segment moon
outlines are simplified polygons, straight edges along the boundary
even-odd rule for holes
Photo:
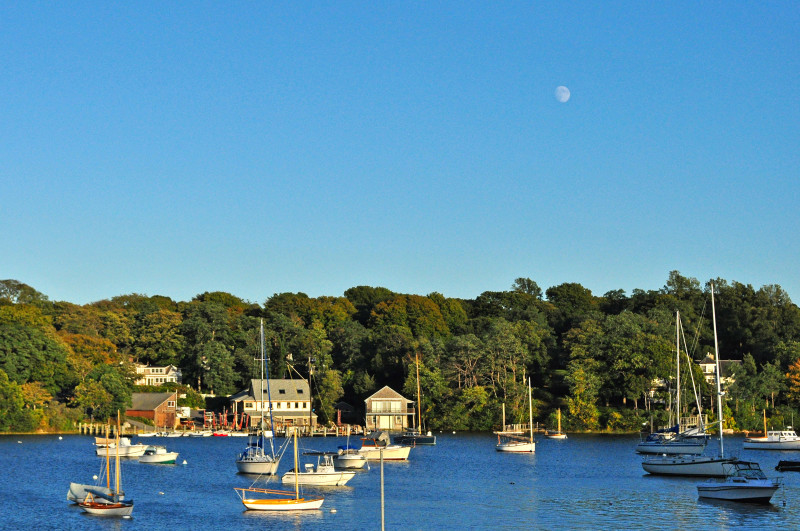
[[[555,90],[555,98],[561,103],[565,103],[569,100],[571,95],[569,89],[565,86],[558,86]]]

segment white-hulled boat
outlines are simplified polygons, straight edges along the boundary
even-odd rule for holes
[[[406,446],[394,444],[390,444],[390,438],[383,430],[377,432],[373,432],[361,438],[363,446],[357,451],[368,460],[381,460],[381,449],[383,449],[383,460],[407,460],[409,456],[411,448],[410,446]]]
[[[325,453],[317,454],[318,459],[316,467],[310,463],[305,465],[304,470],[300,471],[296,473],[296,469],[289,470],[282,477],[283,484],[292,484],[296,482],[301,485],[332,486],[339,486],[344,485],[355,476],[355,472],[335,470],[333,459],[333,454]]]
[[[532,394],[530,378],[528,383],[529,399],[529,420],[530,434],[529,438],[524,438],[515,433],[503,432],[495,432],[498,436],[498,442],[495,449],[499,452],[522,453],[531,453],[535,452],[535,443],[533,434],[532,411]]]
[[[764,429],[765,437],[745,437],[743,444],[743,449],[768,450],[800,450],[800,439],[792,427],[788,427],[784,430],[767,430],[766,416],[764,411]]]
[[[561,430],[561,412],[560,407],[557,411],[557,431],[552,431],[548,430],[545,434],[545,438],[551,439],[562,440],[567,439],[567,434]]]
[[[167,451],[166,447],[157,445],[152,445],[147,447],[143,455],[139,458],[139,462],[150,464],[174,464],[179,454],[176,452],[171,452]]]
[[[143,444],[133,444],[128,437],[118,439],[119,442],[113,442],[106,445],[97,445],[96,451],[96,455],[101,456],[105,456],[107,447],[120,455],[120,457],[140,457],[149,445]]]
[[[645,440],[637,444],[636,449],[636,453],[649,454],[675,455],[679,454],[698,455],[702,454],[706,446],[706,441],[702,439],[675,437],[670,437],[660,433],[654,433],[649,435]]]
[[[342,469],[363,469],[367,462],[366,457],[358,452],[358,450],[340,447],[339,453],[333,457],[335,468]]]
[[[300,498],[300,483],[296,480],[294,493],[280,490],[255,488],[234,488],[246,509],[264,511],[285,511],[314,510],[319,509],[324,502],[324,498]],[[294,462],[295,470],[298,466],[297,435],[296,430],[293,437],[294,441]]]
[[[780,484],[766,477],[758,464],[753,462],[736,461],[725,465],[725,479],[709,480],[697,485],[698,497],[703,498],[733,501],[768,503]],[[720,454],[724,456],[723,433],[724,420],[723,413],[721,383],[721,374],[719,361],[716,322],[714,317],[714,337],[716,357],[716,380],[717,400],[719,416],[719,428]],[[712,306],[712,314],[715,314],[713,283],[711,284]]]
[[[270,415],[270,427],[274,426],[272,415],[272,405],[269,388],[269,372],[265,350],[264,329],[263,320],[260,322],[260,352],[261,356],[260,363],[261,368],[260,395],[257,399],[260,405],[261,417],[257,430],[252,432],[246,447],[238,456],[236,460],[237,471],[244,474],[275,475],[282,455],[282,451],[275,453],[272,429],[267,429],[264,417],[265,406],[264,393],[264,375],[266,366],[267,382],[267,395],[266,406]]]
[[[660,456],[647,459],[642,462],[643,469],[650,474],[659,475],[685,476],[694,477],[724,477],[726,474],[726,467],[738,461],[736,458],[730,458],[684,455],[674,455],[670,456]]]
[[[743,449],[766,450],[800,450],[800,439],[794,430],[769,430],[766,437],[749,437],[744,439],[743,445]]]
[[[698,495],[701,498],[759,503],[769,503],[773,495],[781,485],[778,481],[767,478],[757,463],[738,461],[729,465],[725,479],[707,481],[697,485]]]

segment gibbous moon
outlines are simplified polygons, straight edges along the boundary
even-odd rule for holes
[[[555,91],[555,98],[561,103],[566,103],[570,98],[570,92],[568,88],[564,86],[558,86]]]

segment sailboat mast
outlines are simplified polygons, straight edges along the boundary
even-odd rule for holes
[[[532,410],[532,399],[531,382],[530,377],[528,382],[529,408],[529,417],[530,437],[530,441],[533,445],[533,433]]]
[[[419,419],[418,424],[418,428],[421,435],[422,432],[422,428],[421,411],[422,407],[421,400],[420,381],[419,376],[419,354],[417,351],[416,356],[416,374],[418,397],[418,417]]]
[[[106,456],[106,471],[107,487],[110,491],[110,463],[109,446],[110,424],[108,418],[105,432]]]
[[[677,389],[676,408],[676,422],[679,434],[681,431],[680,425],[681,407],[681,394],[680,375],[681,377],[680,368],[680,336],[679,332],[680,326],[680,320],[679,311],[676,311],[676,358],[677,380],[676,385]]]
[[[299,499],[299,488],[298,475],[299,473],[297,441],[297,427],[293,428],[294,448],[294,466],[295,476],[294,474],[295,482],[295,494],[296,499]]]
[[[267,390],[268,398],[267,405],[270,417],[270,429],[273,433],[273,437],[270,437],[270,444],[272,452],[272,456],[274,457],[274,442],[273,442],[275,431],[272,414],[270,388],[269,383],[269,374],[268,363],[265,350],[265,344],[263,318],[260,321],[260,335],[261,365],[262,376],[261,381],[261,398],[262,402],[261,417],[261,446],[263,452],[264,446],[264,419],[263,396],[263,391],[264,373],[266,369],[267,385]]]
[[[711,282],[712,314],[713,318],[714,344],[715,348],[716,374],[717,400],[718,406],[719,428],[720,457],[724,457],[723,430],[723,415],[722,402],[721,377],[718,342],[715,311],[714,290],[714,286]]]
[[[120,462],[119,457],[120,435],[120,413],[118,409],[117,422],[116,445],[115,474],[115,494],[120,494]]]

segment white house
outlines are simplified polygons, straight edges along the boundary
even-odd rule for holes
[[[256,425],[264,415],[266,423],[270,426],[269,411],[269,404],[272,403],[272,417],[275,423],[275,430],[288,426],[317,426],[317,416],[312,410],[310,387],[307,381],[302,379],[272,379],[268,380],[252,379],[248,388],[234,395],[230,399],[235,411],[246,413],[250,418],[250,425]]]
[[[737,367],[741,365],[741,360],[720,360],[721,371],[722,375],[721,382],[721,387],[725,388],[735,382],[733,374]],[[704,359],[699,363],[706,381],[711,385],[716,386],[716,362],[713,354],[707,353]]]
[[[181,383],[181,370],[173,365],[169,365],[165,367],[154,367],[138,364],[136,366],[137,379],[134,385],[150,385],[157,386],[168,382]]]
[[[407,399],[389,387],[385,386],[365,400],[366,420],[366,430],[403,430],[409,426],[409,418],[415,416],[414,402]]]

